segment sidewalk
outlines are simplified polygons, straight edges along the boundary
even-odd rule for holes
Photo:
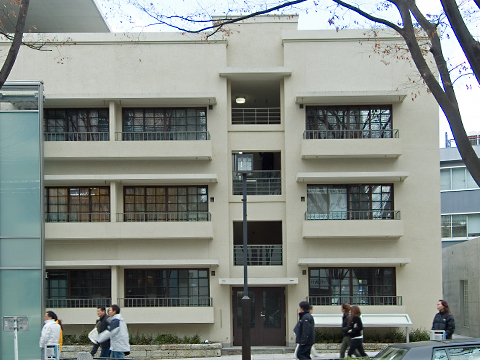
[[[294,360],[294,356],[293,351],[292,353],[282,354],[252,354],[251,357],[252,360]],[[194,358],[174,359],[177,360],[237,360],[242,360],[242,355],[223,355],[220,357],[210,357]],[[313,357],[312,355],[312,360],[319,359],[338,359],[340,354],[336,353],[319,353],[319,357]],[[367,356],[371,357],[375,356],[378,352],[367,352]]]

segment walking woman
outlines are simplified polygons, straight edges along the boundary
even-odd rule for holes
[[[437,304],[437,310],[439,311],[435,316],[433,321],[432,330],[444,330],[445,332],[446,339],[451,339],[453,334],[455,330],[455,323],[453,315],[452,315],[447,302],[444,300],[439,300]]]
[[[360,317],[361,313],[359,306],[353,305],[350,309],[349,329],[348,333],[351,339],[350,347],[347,354],[350,358],[357,349],[362,357],[368,357],[364,350],[363,345],[363,324]]]
[[[46,311],[44,318],[45,322],[41,332],[41,335],[39,343],[42,353],[42,360],[46,358],[45,354],[45,350],[47,345],[55,345],[59,344],[60,338],[61,329],[61,325],[56,322],[58,319],[56,314],[52,311]]]

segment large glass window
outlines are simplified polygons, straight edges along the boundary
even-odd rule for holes
[[[109,141],[109,109],[46,109],[44,121],[45,141]]]
[[[442,233],[442,238],[470,237],[476,237],[480,236],[480,214],[457,214],[455,215],[442,215],[441,219]]]
[[[210,306],[208,269],[125,269],[125,293],[124,306]]]
[[[47,307],[87,307],[106,306],[110,305],[111,297],[111,271],[107,269],[97,269],[93,270],[83,269],[73,270],[47,270]]]
[[[393,184],[364,185],[307,185],[307,220],[324,220],[328,219],[332,220],[355,219],[394,219],[393,192]]]
[[[392,115],[391,106],[308,106],[306,110],[306,131],[305,138],[310,139],[333,139],[356,138],[391,138],[394,136],[392,126]]]
[[[109,187],[47,187],[45,190],[45,198],[46,222],[106,222],[110,221],[110,202]]]
[[[124,221],[205,221],[209,220],[207,186],[174,186],[152,187],[140,187],[128,186],[124,188]]]
[[[123,133],[122,140],[129,141],[164,140],[208,140],[207,125],[207,115],[206,108],[125,108],[123,111]]]
[[[309,268],[309,294],[310,300],[313,305],[339,305],[344,302],[353,304],[376,305],[397,305],[395,272],[395,268]]]
[[[458,167],[454,168],[445,168],[440,170],[441,186],[441,190],[454,190],[471,189],[478,188],[478,186],[473,178],[466,168],[467,167]]]

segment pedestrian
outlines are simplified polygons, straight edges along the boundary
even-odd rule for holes
[[[97,309],[97,314],[98,318],[96,323],[96,327],[98,334],[99,334],[106,330],[109,324],[108,321],[108,316],[106,310],[104,306],[98,306]],[[100,354],[100,358],[110,358],[110,340],[109,339],[99,344],[94,344],[90,353],[91,353],[92,357],[95,355],[100,346],[101,351]]]
[[[316,358],[320,357],[320,355],[316,350],[314,344],[311,348],[311,357],[312,355],[315,359]],[[297,345],[294,352],[296,360],[297,359],[298,359],[297,353],[300,345],[298,343]],[[313,312],[313,306],[310,306],[310,310],[309,311],[311,315]],[[300,317],[300,314],[299,315]],[[295,333],[295,330],[294,331]]]
[[[299,360],[304,360],[311,359],[310,353],[312,346],[315,342],[315,335],[314,320],[310,312],[311,306],[307,301],[303,301],[299,303],[300,310],[299,313],[299,320],[294,328],[294,332],[296,336],[296,343],[299,344],[296,355]]]
[[[47,345],[58,345],[60,340],[61,326],[60,324],[56,322],[58,319],[57,315],[52,311],[46,311],[44,318],[44,326],[42,327],[40,340],[39,344],[41,351],[42,360],[46,360],[46,349]]]
[[[110,307],[108,312],[109,318],[107,320],[109,324],[106,330],[105,330],[98,335],[97,343],[101,343],[109,339],[110,339],[110,358],[117,359],[121,359],[125,358],[125,353],[130,353],[129,336],[127,326],[124,320],[120,314],[120,307],[115,304]]]
[[[350,316],[348,321],[349,327],[348,333],[351,338],[351,343],[347,354],[350,358],[357,349],[362,357],[368,357],[364,350],[363,345],[363,325],[362,321],[360,317],[361,313],[359,306],[353,305],[350,309]]]
[[[433,321],[432,330],[444,330],[446,339],[451,339],[453,334],[455,330],[455,323],[453,315],[452,315],[447,302],[444,300],[439,300],[437,304],[437,310],[439,311],[435,316]]]

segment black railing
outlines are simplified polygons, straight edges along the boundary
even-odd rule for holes
[[[267,266],[282,265],[282,245],[247,245],[247,265]],[[244,266],[243,255],[243,245],[234,245],[234,265]]]
[[[281,115],[280,108],[232,108],[232,124],[236,125],[238,124],[242,125],[253,124],[257,125],[268,124],[266,125],[275,124],[280,124],[281,120]]]
[[[190,296],[192,297],[164,298],[159,297],[139,298],[118,298],[118,304],[122,307],[189,307],[208,307],[212,306],[212,298],[205,296]]]
[[[306,130],[304,133],[304,139],[357,139],[380,138],[399,138],[399,133],[398,129],[381,129],[377,130],[369,129],[362,130],[354,129],[351,130],[347,129],[341,130]]]
[[[45,213],[45,222],[110,222],[110,213],[106,212],[101,212],[103,213],[97,212],[99,213]]]
[[[280,170],[276,171],[253,171],[247,175],[246,183],[247,187],[247,195],[281,195],[281,171]],[[242,176],[235,172],[233,172],[233,195],[242,195],[243,187],[243,183]]]
[[[376,296],[356,295],[352,296],[344,295],[340,295],[336,296],[309,296],[307,300],[308,300],[311,305],[333,305],[338,306],[344,303],[348,303],[352,305],[402,305],[402,296]]]
[[[318,212],[305,212],[305,220],[400,220],[400,211],[386,210],[360,210],[358,211],[349,210],[345,211],[340,211]]]
[[[196,222],[201,221],[211,221],[211,214],[208,212],[130,212],[126,213],[117,213],[117,222],[162,222],[169,221],[167,222],[184,221]]]
[[[171,141],[194,140],[210,140],[210,135],[208,131],[170,131],[160,132],[116,132],[116,140],[129,141]]]
[[[110,137],[109,132],[44,132],[44,140],[47,141],[109,141]]]
[[[110,298],[94,298],[92,299],[46,299],[46,307],[49,308],[95,308],[100,306],[109,307],[112,303]]]

